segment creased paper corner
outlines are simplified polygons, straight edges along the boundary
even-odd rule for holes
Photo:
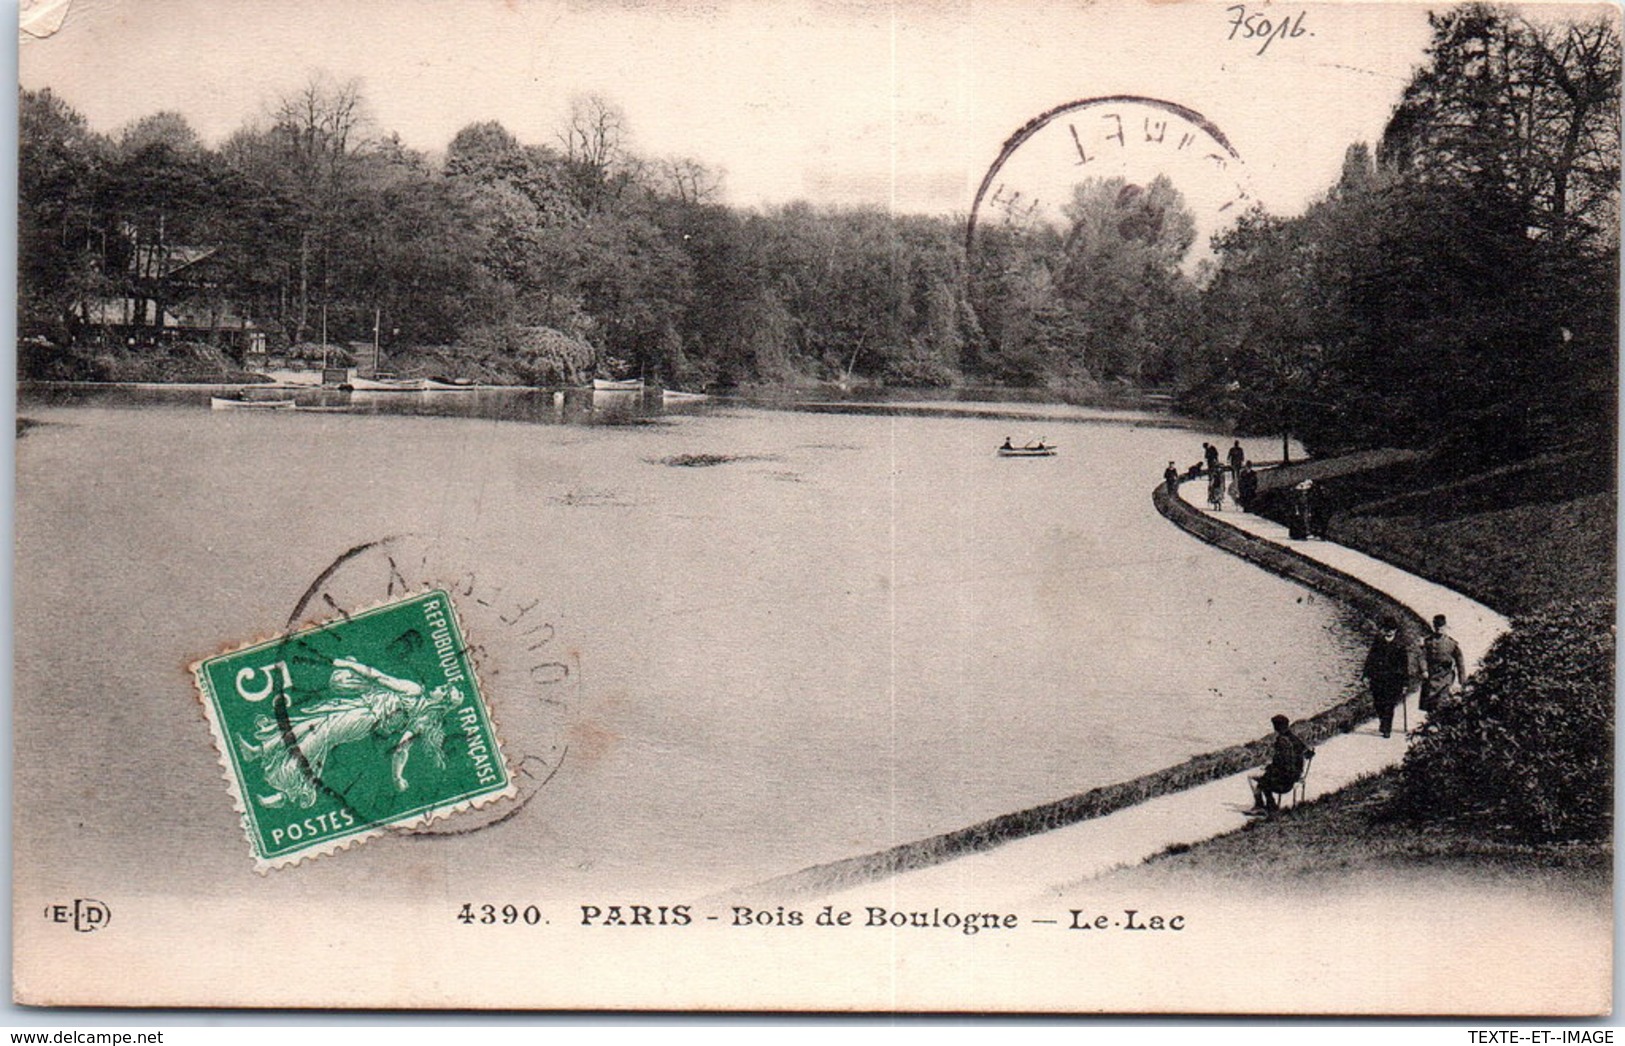
[[[47,38],[60,30],[71,6],[73,0],[22,0],[19,12],[19,27],[22,34],[38,39]]]

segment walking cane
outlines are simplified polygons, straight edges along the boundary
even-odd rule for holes
[[[1403,734],[1408,735],[1409,731],[1408,726],[1408,700],[1410,691],[1408,689],[1401,695],[1402,729]]]

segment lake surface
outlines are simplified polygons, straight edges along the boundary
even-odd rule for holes
[[[1197,542],[1157,515],[1149,496],[1167,460],[1194,461],[1207,434],[1140,416],[1046,408],[1047,420],[938,416],[929,407],[891,416],[758,409],[726,404],[619,424],[559,424],[552,398],[459,400],[454,412],[389,407],[362,413],[210,412],[203,393],[25,394],[19,415],[36,422],[18,441],[16,696],[18,845],[46,881],[57,863],[82,880],[86,854],[97,854],[127,891],[175,892],[177,853],[195,890],[254,874],[185,666],[196,659],[281,630],[314,581],[345,552],[389,537],[403,573],[455,587],[506,747],[552,775],[515,817],[471,834],[388,838],[263,879],[266,896],[300,904],[393,883],[512,884],[519,868],[537,890],[580,899],[643,888],[677,900],[912,840],[1135,775],[1266,733],[1272,712],[1303,716],[1336,703],[1353,684],[1361,645],[1354,621],[1339,606]],[[1060,444],[1052,459],[999,459],[992,451],[1006,435]],[[364,556],[333,576],[359,599],[384,597],[384,572],[363,578]],[[547,625],[532,652],[517,619]]]

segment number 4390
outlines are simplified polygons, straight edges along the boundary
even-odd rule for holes
[[[493,924],[513,925],[519,922],[532,927],[543,922],[542,914],[537,906],[531,905],[522,908],[511,903],[498,906],[490,904],[474,905],[466,902],[456,916],[457,920],[465,924],[495,925]]]

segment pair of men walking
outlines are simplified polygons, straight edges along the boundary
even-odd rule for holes
[[[1411,643],[1396,620],[1386,619],[1381,624],[1378,637],[1369,651],[1362,673],[1368,682],[1381,734],[1385,738],[1391,736],[1395,708],[1403,705],[1406,695],[1419,684],[1421,692],[1419,707],[1423,712],[1433,712],[1442,696],[1457,691],[1466,674],[1464,659],[1458,643],[1448,634],[1445,614],[1434,616],[1432,629],[1419,646]]]

